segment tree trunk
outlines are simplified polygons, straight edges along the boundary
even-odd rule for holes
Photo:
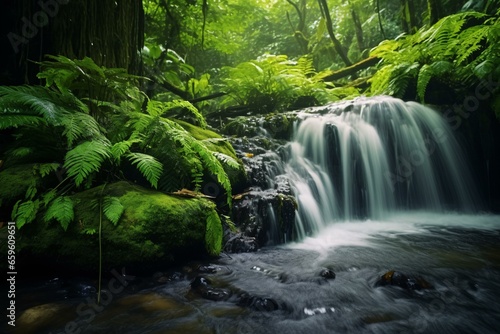
[[[427,0],[427,4],[429,16],[429,23],[430,25],[434,25],[441,17],[441,11],[440,4],[438,0]]]
[[[417,26],[414,7],[414,4],[412,0],[401,0],[402,10],[402,21],[403,29],[404,29],[406,33],[411,34],[415,33],[417,30]]]
[[[28,61],[42,61],[45,54],[63,55],[69,58],[77,58],[90,57],[99,65],[109,67],[120,67],[125,68],[131,73],[140,73],[140,57],[138,51],[143,48],[144,30],[144,14],[141,0],[44,0],[40,1],[20,0],[15,3],[10,15],[14,14],[15,19],[10,18],[12,25],[7,33],[10,46],[5,52],[12,52],[16,66],[21,68],[18,72],[15,82],[20,83],[34,82],[39,67]],[[4,13],[2,19],[9,19]],[[11,69],[11,74],[16,70]]]
[[[355,32],[357,41],[358,47],[361,53],[364,50],[363,35],[362,25],[360,21],[359,17],[354,9],[351,9],[351,14],[355,28]]]
[[[381,34],[384,40],[385,39],[386,39],[385,33],[383,27],[382,21],[381,19],[380,4],[380,0],[377,0],[377,4],[376,2],[377,8],[377,12],[379,25]]]
[[[287,18],[291,26],[294,31],[294,36],[301,49],[304,54],[308,53],[308,44],[309,42],[307,38],[307,33],[305,23],[307,11],[307,4],[306,0],[300,0],[300,2],[295,3],[291,0],[285,0],[292,5],[297,13],[299,21],[296,28],[294,28],[291,22],[290,16],[287,11]]]
[[[345,66],[350,66],[352,63],[347,56],[347,55],[339,40],[335,36],[333,29],[333,26],[328,7],[326,0],[318,0],[322,14],[326,21],[326,24],[329,35],[334,45],[335,50],[339,55],[343,61],[347,65]]]

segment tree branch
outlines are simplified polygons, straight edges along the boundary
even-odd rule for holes
[[[321,77],[321,80],[326,81],[332,81],[354,74],[358,71],[375,65],[381,60],[377,57],[370,57],[348,67],[346,67],[337,71],[333,71]]]

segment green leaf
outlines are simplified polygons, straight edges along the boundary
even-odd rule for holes
[[[115,143],[111,148],[111,154],[114,160],[118,162],[119,162],[121,158],[125,153],[129,152],[130,147],[135,143],[137,143],[141,141],[137,139],[130,139],[132,140],[123,141]]]
[[[91,138],[100,136],[99,126],[96,120],[91,116],[87,114],[79,112],[75,112],[65,116],[61,122],[64,127],[63,135],[67,138],[68,147],[72,147],[74,142],[79,139],[86,138]]]
[[[159,179],[163,171],[163,165],[157,160],[152,156],[142,153],[133,153],[126,154],[126,156],[131,162],[133,164],[137,165],[138,169],[141,173],[148,181],[155,188],[157,188]]]
[[[110,157],[110,147],[109,143],[100,141],[87,141],[77,146],[66,154],[64,166],[67,170],[68,176],[74,178],[75,183],[78,187],[91,173],[98,171],[103,161]]]
[[[24,202],[18,201],[15,205],[13,209],[12,215],[12,219],[16,222],[16,225],[18,229],[22,228],[25,224],[30,223],[34,221],[38,212],[40,203],[39,200],[31,201],[33,200],[29,200]]]
[[[55,189],[51,189],[51,190],[42,195],[42,200],[41,200],[44,206],[47,206],[57,195],[57,193]]]
[[[93,235],[97,233],[97,230],[94,228],[84,228],[81,232],[81,233],[89,235]]]
[[[59,168],[60,164],[56,163],[49,163],[45,164],[40,164],[38,167],[38,171],[42,177],[42,178],[57,170]]]
[[[74,204],[70,197],[66,196],[59,196],[51,203],[46,212],[44,216],[44,221],[48,222],[53,219],[57,220],[60,224],[62,228],[66,231],[69,225],[74,219]]]
[[[220,161],[225,164],[234,169],[239,169],[240,167],[239,163],[235,159],[228,155],[221,153],[217,152],[213,152],[213,155]]]
[[[217,255],[220,253],[222,246],[222,237],[223,235],[222,224],[218,215],[215,210],[211,210],[207,217],[206,224],[205,243],[207,252],[211,255]]]
[[[120,202],[119,198],[106,196],[103,200],[103,212],[106,218],[108,219],[115,225],[118,223],[122,215],[124,210],[124,206]]]

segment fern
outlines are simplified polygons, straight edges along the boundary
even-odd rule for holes
[[[489,26],[481,26],[472,27],[464,31],[459,37],[460,41],[461,41],[459,49],[457,52],[458,57],[456,61],[458,65],[463,64],[473,53],[477,51],[483,47],[481,44],[483,40],[487,39],[490,28]]]
[[[417,93],[421,101],[425,103],[425,93],[429,82],[432,77],[443,77],[453,69],[453,64],[447,61],[438,61],[428,65],[426,64],[421,67],[418,75],[417,86]]]
[[[46,164],[41,164],[36,166],[36,168],[38,172],[42,177],[42,178],[57,170],[59,168],[60,164],[56,163],[48,163]]]
[[[122,215],[124,210],[124,206],[120,202],[119,198],[106,196],[105,198],[104,196],[102,208],[105,217],[115,225],[118,223]]]
[[[40,207],[40,200],[29,200],[24,202],[18,201],[14,206],[11,217],[13,221],[15,221],[18,229],[22,228],[25,224],[33,222],[35,219]]]
[[[189,111],[194,117],[198,123],[201,128],[206,128],[207,124],[205,119],[195,106],[188,101],[176,100],[169,102],[163,102],[151,100],[148,101],[147,112],[152,116],[162,116],[166,117],[169,116],[170,112],[176,109],[181,108]]]
[[[66,231],[69,225],[74,219],[74,204],[71,198],[67,196],[60,196],[55,198],[52,202],[48,207],[45,213],[44,217],[44,221],[48,222],[54,219],[58,221],[63,229]]]
[[[103,141],[87,141],[77,146],[73,149],[67,152],[65,159],[64,166],[67,170],[68,176],[73,178],[76,186],[80,186],[82,183],[90,174],[99,170],[102,163],[110,157],[110,146],[109,142]]]
[[[57,195],[57,193],[55,189],[52,189],[47,192],[43,194],[41,199],[41,203],[46,207],[48,206],[50,202],[52,202]]]
[[[126,155],[126,156],[133,164],[137,165],[138,169],[141,173],[155,189],[158,187],[158,181],[163,171],[163,166],[157,159],[152,156],[142,153],[137,153],[133,152]]]
[[[212,153],[217,159],[225,164],[231,168],[235,169],[239,169],[240,167],[239,163],[233,158],[232,157],[222,153],[218,152],[212,152]]]
[[[206,223],[205,242],[207,252],[211,255],[217,255],[220,253],[222,246],[222,239],[223,233],[222,228],[222,224],[218,215],[215,210],[211,210],[207,217]]]
[[[406,90],[409,82],[417,82],[416,94],[423,102],[429,81],[434,78],[449,85],[456,85],[455,89],[459,90],[464,83],[472,87],[477,84],[477,78],[483,78],[494,71],[495,65],[499,63],[498,56],[498,39],[492,31],[498,30],[498,18],[490,18],[483,13],[467,12],[448,16],[442,19],[431,27],[420,29],[416,34],[402,37],[394,41],[383,42],[370,53],[374,56],[382,57],[381,67],[370,80],[371,86],[370,90],[372,94],[390,94],[401,97]]]
[[[95,119],[89,115],[84,113],[72,113],[65,116],[61,123],[64,127],[63,135],[67,138],[68,147],[72,147],[75,141],[79,139],[83,139],[101,137],[99,125]]]
[[[122,156],[129,152],[131,146],[135,143],[137,143],[141,141],[137,139],[130,139],[132,140],[127,140],[118,142],[114,144],[111,148],[111,155],[115,161],[119,163]]]

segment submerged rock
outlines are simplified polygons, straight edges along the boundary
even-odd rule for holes
[[[276,300],[269,298],[264,298],[251,295],[247,293],[242,293],[239,297],[238,306],[248,307],[258,311],[274,311],[280,309],[280,305]]]
[[[215,288],[211,286],[211,281],[206,278],[202,276],[197,276],[190,284],[191,290],[202,297],[202,298],[214,301],[223,301],[229,299],[231,296],[231,292],[225,289]]]
[[[322,277],[326,279],[335,279],[336,277],[335,271],[334,273],[333,270],[324,268],[326,269],[321,270],[320,275]]]
[[[380,277],[380,279],[376,282],[376,286],[382,286],[389,285],[398,286],[404,289],[409,290],[413,290],[430,289],[433,287],[426,281],[420,277],[410,277],[400,272],[396,271],[389,271]]]

